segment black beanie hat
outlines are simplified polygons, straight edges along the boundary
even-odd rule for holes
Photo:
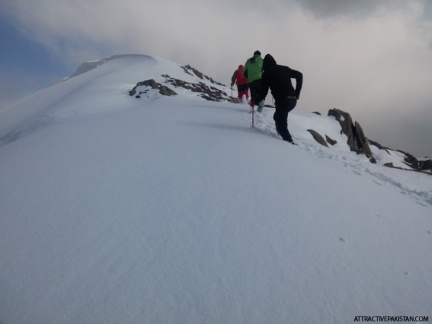
[[[257,50],[257,51],[254,52],[254,56],[257,55],[261,55],[261,52]]]

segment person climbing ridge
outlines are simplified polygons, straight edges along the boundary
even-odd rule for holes
[[[263,62],[260,51],[256,50],[254,53],[253,57],[249,58],[246,62],[244,68],[244,76],[248,79],[249,83],[249,87],[251,96],[250,104],[252,111],[255,105],[258,105],[258,111],[261,112],[264,105],[264,101],[257,100],[260,92],[262,72]]]
[[[295,108],[298,100],[299,100],[303,82],[303,76],[301,72],[288,68],[290,67],[278,65],[273,57],[268,53],[263,60],[263,70],[260,93],[257,97],[258,101],[264,101],[269,89],[270,89],[275,101],[276,110],[273,117],[275,124],[277,133],[281,136],[283,140],[287,141],[294,144],[292,137],[288,129],[288,113]],[[294,88],[291,81],[293,77],[296,81],[296,87]]]
[[[244,95],[246,98],[246,102],[249,102],[248,79],[243,75],[244,67],[243,65],[239,65],[238,69],[233,73],[231,80],[231,90],[235,82],[237,85],[238,94],[239,102],[243,102],[242,99]]]

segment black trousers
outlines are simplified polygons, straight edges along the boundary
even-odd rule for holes
[[[261,79],[257,80],[256,80],[248,84],[250,91],[251,99],[256,103],[254,104],[258,104],[258,101],[257,101],[259,97],[261,86]]]
[[[244,84],[237,84],[238,93],[239,92],[241,92],[248,89],[248,84],[246,83]]]
[[[288,98],[281,100],[277,100],[275,103],[276,110],[273,117],[276,126],[276,130],[284,140],[291,142],[292,138],[288,130],[288,113],[295,108],[297,102],[296,98]]]

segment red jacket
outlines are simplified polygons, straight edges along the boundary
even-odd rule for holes
[[[233,85],[235,83],[239,85],[242,84],[246,84],[248,83],[248,79],[243,75],[243,69],[244,69],[243,65],[240,65],[239,67],[234,73],[232,77],[232,80],[231,85]]]

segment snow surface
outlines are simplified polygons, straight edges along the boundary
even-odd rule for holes
[[[2,324],[25,323],[352,323],[355,316],[432,316],[432,177],[425,174],[388,168],[370,163],[366,157],[349,151],[335,119],[306,112],[301,103],[289,116],[289,126],[298,147],[283,141],[275,134],[271,107],[255,115],[255,129],[250,128],[251,118],[247,105],[205,101],[188,90],[174,89],[180,96],[165,97],[152,90],[141,100],[127,95],[137,82],[152,78],[164,82],[163,73],[190,82],[198,82],[197,78],[184,72],[179,65],[156,57],[140,56],[119,56],[24,100],[0,115],[0,292],[0,320]],[[334,147],[326,148],[315,142],[309,132],[310,128],[339,141]],[[382,163],[399,158],[388,154],[378,158]]]

